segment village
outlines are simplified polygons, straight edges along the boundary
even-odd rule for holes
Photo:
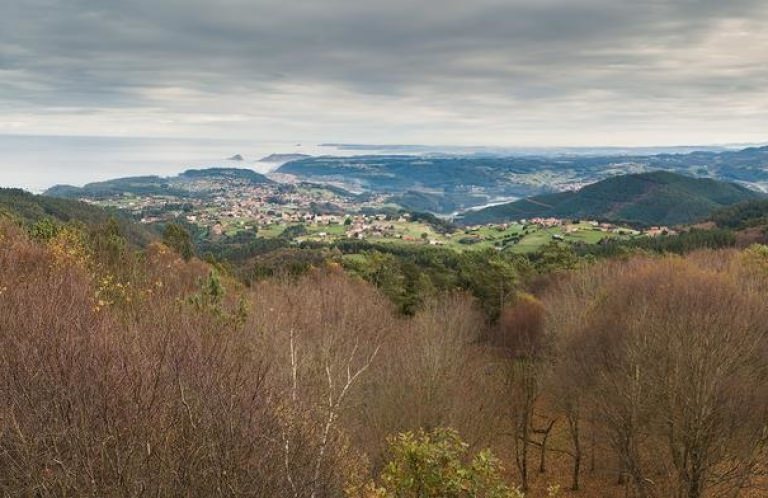
[[[553,241],[594,244],[606,239],[675,234],[674,230],[661,226],[651,227],[642,231],[614,224],[592,220],[573,220],[550,217],[517,220],[505,223],[460,227],[451,224],[449,219],[440,226],[404,211],[398,206],[387,202],[387,196],[380,194],[355,195],[339,189],[312,184],[255,183],[229,178],[212,179],[207,177],[184,182],[181,186],[186,195],[170,194],[166,195],[127,193],[99,199],[83,199],[88,202],[125,210],[143,224],[155,224],[181,221],[196,226],[211,239],[230,237],[246,232],[261,238],[289,237],[294,242],[332,243],[339,240],[365,240],[386,243],[401,243],[452,247],[459,250],[484,248],[509,249],[522,252],[531,251]]]

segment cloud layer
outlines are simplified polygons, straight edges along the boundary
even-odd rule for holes
[[[768,4],[763,0],[461,0],[220,0],[23,0],[4,6],[0,21],[0,133],[26,133],[197,136],[287,140],[532,145],[584,145],[755,142],[768,140]]]

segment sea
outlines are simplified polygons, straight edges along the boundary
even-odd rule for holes
[[[54,185],[63,184],[81,186],[87,183],[123,177],[146,175],[173,176],[187,169],[206,167],[230,167],[249,168],[261,173],[266,173],[279,167],[279,162],[263,162],[259,160],[272,154],[351,155],[361,153],[331,145],[307,144],[296,142],[267,142],[255,140],[197,139],[114,137],[0,135],[0,187],[19,187],[39,194]],[[242,156],[242,161],[227,160],[236,155]]]

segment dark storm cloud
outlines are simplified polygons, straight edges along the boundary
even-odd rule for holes
[[[265,104],[243,103],[243,120],[256,115],[286,121],[307,119],[299,111],[303,103],[314,112],[338,112],[337,105],[347,99],[400,98],[425,120],[432,112],[476,121],[487,109],[514,108],[526,121],[546,123],[557,113],[537,106],[585,107],[609,115],[617,112],[616,103],[625,100],[628,105],[669,100],[680,113],[699,99],[737,98],[744,102],[764,97],[768,47],[761,32],[768,15],[764,0],[649,0],[476,0],[472,1],[224,0],[220,1],[174,0],[5,0],[0,22],[0,106],[18,117],[54,112],[106,112],[117,109],[162,113],[195,112],[215,120],[218,114],[236,112],[233,97],[263,97]],[[365,105],[356,109],[356,119],[365,120]],[[333,92],[324,104],[322,92]]]

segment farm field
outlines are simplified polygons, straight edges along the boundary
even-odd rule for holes
[[[420,222],[391,221],[383,223],[384,228],[380,229],[375,225],[366,232],[355,232],[352,228],[339,224],[330,225],[294,224],[259,227],[258,238],[271,239],[279,237],[289,228],[302,234],[291,238],[297,243],[310,242],[332,244],[341,240],[356,239],[385,244],[426,245],[450,248],[458,251],[495,249],[523,253],[535,252],[543,246],[554,241],[570,244],[596,244],[605,239],[621,238],[626,239],[641,236],[640,232],[627,228],[608,229],[596,227],[590,222],[583,221],[578,223],[547,227],[532,224],[524,225],[517,223],[512,224],[474,227],[458,230],[448,233],[441,233],[428,224]],[[229,235],[232,229],[225,229],[225,233]],[[355,233],[363,234],[356,237]]]

